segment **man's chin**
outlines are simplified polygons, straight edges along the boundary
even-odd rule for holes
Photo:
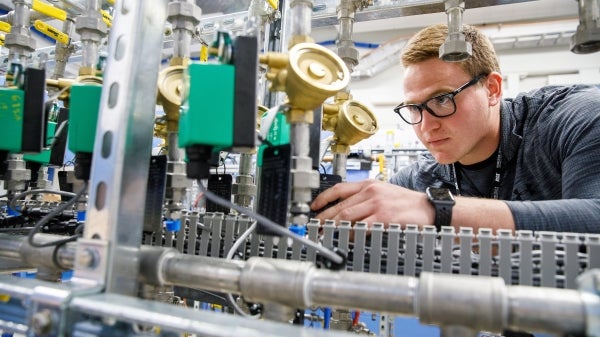
[[[453,158],[447,155],[440,153],[432,153],[432,154],[436,161],[440,164],[451,164],[455,162],[457,161]]]

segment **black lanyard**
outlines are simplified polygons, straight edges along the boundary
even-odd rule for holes
[[[499,191],[501,183],[502,174],[502,156],[501,147],[499,147],[496,160],[496,165],[494,174],[493,191],[492,195],[493,199],[499,199]],[[454,183],[456,191],[456,195],[460,196],[461,195],[456,168],[454,164],[452,164],[452,171]]]

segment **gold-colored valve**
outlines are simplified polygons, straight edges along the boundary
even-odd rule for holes
[[[377,120],[375,116],[369,108],[357,101],[351,99],[350,95],[343,93],[341,95],[347,95],[344,99],[340,99],[340,95],[336,96],[336,100],[334,104],[323,104],[323,116],[322,129],[334,132],[334,144],[332,144],[332,152],[337,153],[349,153],[350,147],[364,139],[368,138],[377,132],[378,128]]]
[[[287,118],[290,123],[301,122],[312,123],[313,115],[312,110],[318,107],[329,97],[344,89],[348,85],[350,76],[349,71],[344,62],[334,53],[330,50],[317,44],[311,43],[299,43],[292,47],[287,54],[275,53],[270,53],[260,56],[259,61],[269,66],[269,70],[266,76],[271,83],[270,90],[275,91],[285,91],[291,108],[287,114]]]
[[[65,107],[69,105],[70,93],[70,89],[73,83],[92,84],[98,84],[102,85],[103,82],[101,77],[94,76],[90,75],[85,76],[78,76],[77,78],[73,79],[62,78],[58,79],[46,79],[46,83],[47,87],[53,88],[60,92],[60,94],[57,98],[65,103]]]
[[[176,66],[169,66],[160,72],[158,78],[158,94],[157,98],[158,104],[162,105],[166,115],[167,125],[167,132],[178,132],[179,114],[179,110],[182,103],[181,95],[184,78],[184,73],[187,66],[181,65]]]

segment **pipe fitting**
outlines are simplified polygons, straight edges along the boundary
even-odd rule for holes
[[[494,277],[479,277],[475,278],[464,275],[453,275],[426,273],[421,273],[415,308],[415,312],[422,323],[444,326],[461,326],[483,331],[500,333],[506,325],[508,304],[506,287],[502,278]],[[464,289],[471,289],[466,293]]]
[[[465,6],[464,0],[446,0],[445,5],[448,24],[448,36],[445,42],[439,49],[439,57],[443,60],[449,62],[456,62],[463,61],[472,55],[472,48],[471,43],[467,42],[463,33],[462,26],[462,17]]]
[[[195,4],[183,1],[173,1],[168,4],[167,15],[167,21],[171,23],[173,29],[184,29],[193,33],[195,26],[199,24],[202,13],[202,9]]]
[[[296,308],[306,308],[313,305],[312,300],[309,296],[309,291],[311,276],[316,270],[316,267],[311,263],[306,262],[292,263],[288,261],[276,259],[265,259],[253,257],[246,261],[240,279],[240,289],[245,299],[251,302],[270,302],[282,304]]]

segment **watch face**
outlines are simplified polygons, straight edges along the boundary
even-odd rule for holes
[[[450,201],[454,200],[452,195],[448,189],[446,188],[428,188],[427,191],[432,199],[435,200],[446,200]]]

